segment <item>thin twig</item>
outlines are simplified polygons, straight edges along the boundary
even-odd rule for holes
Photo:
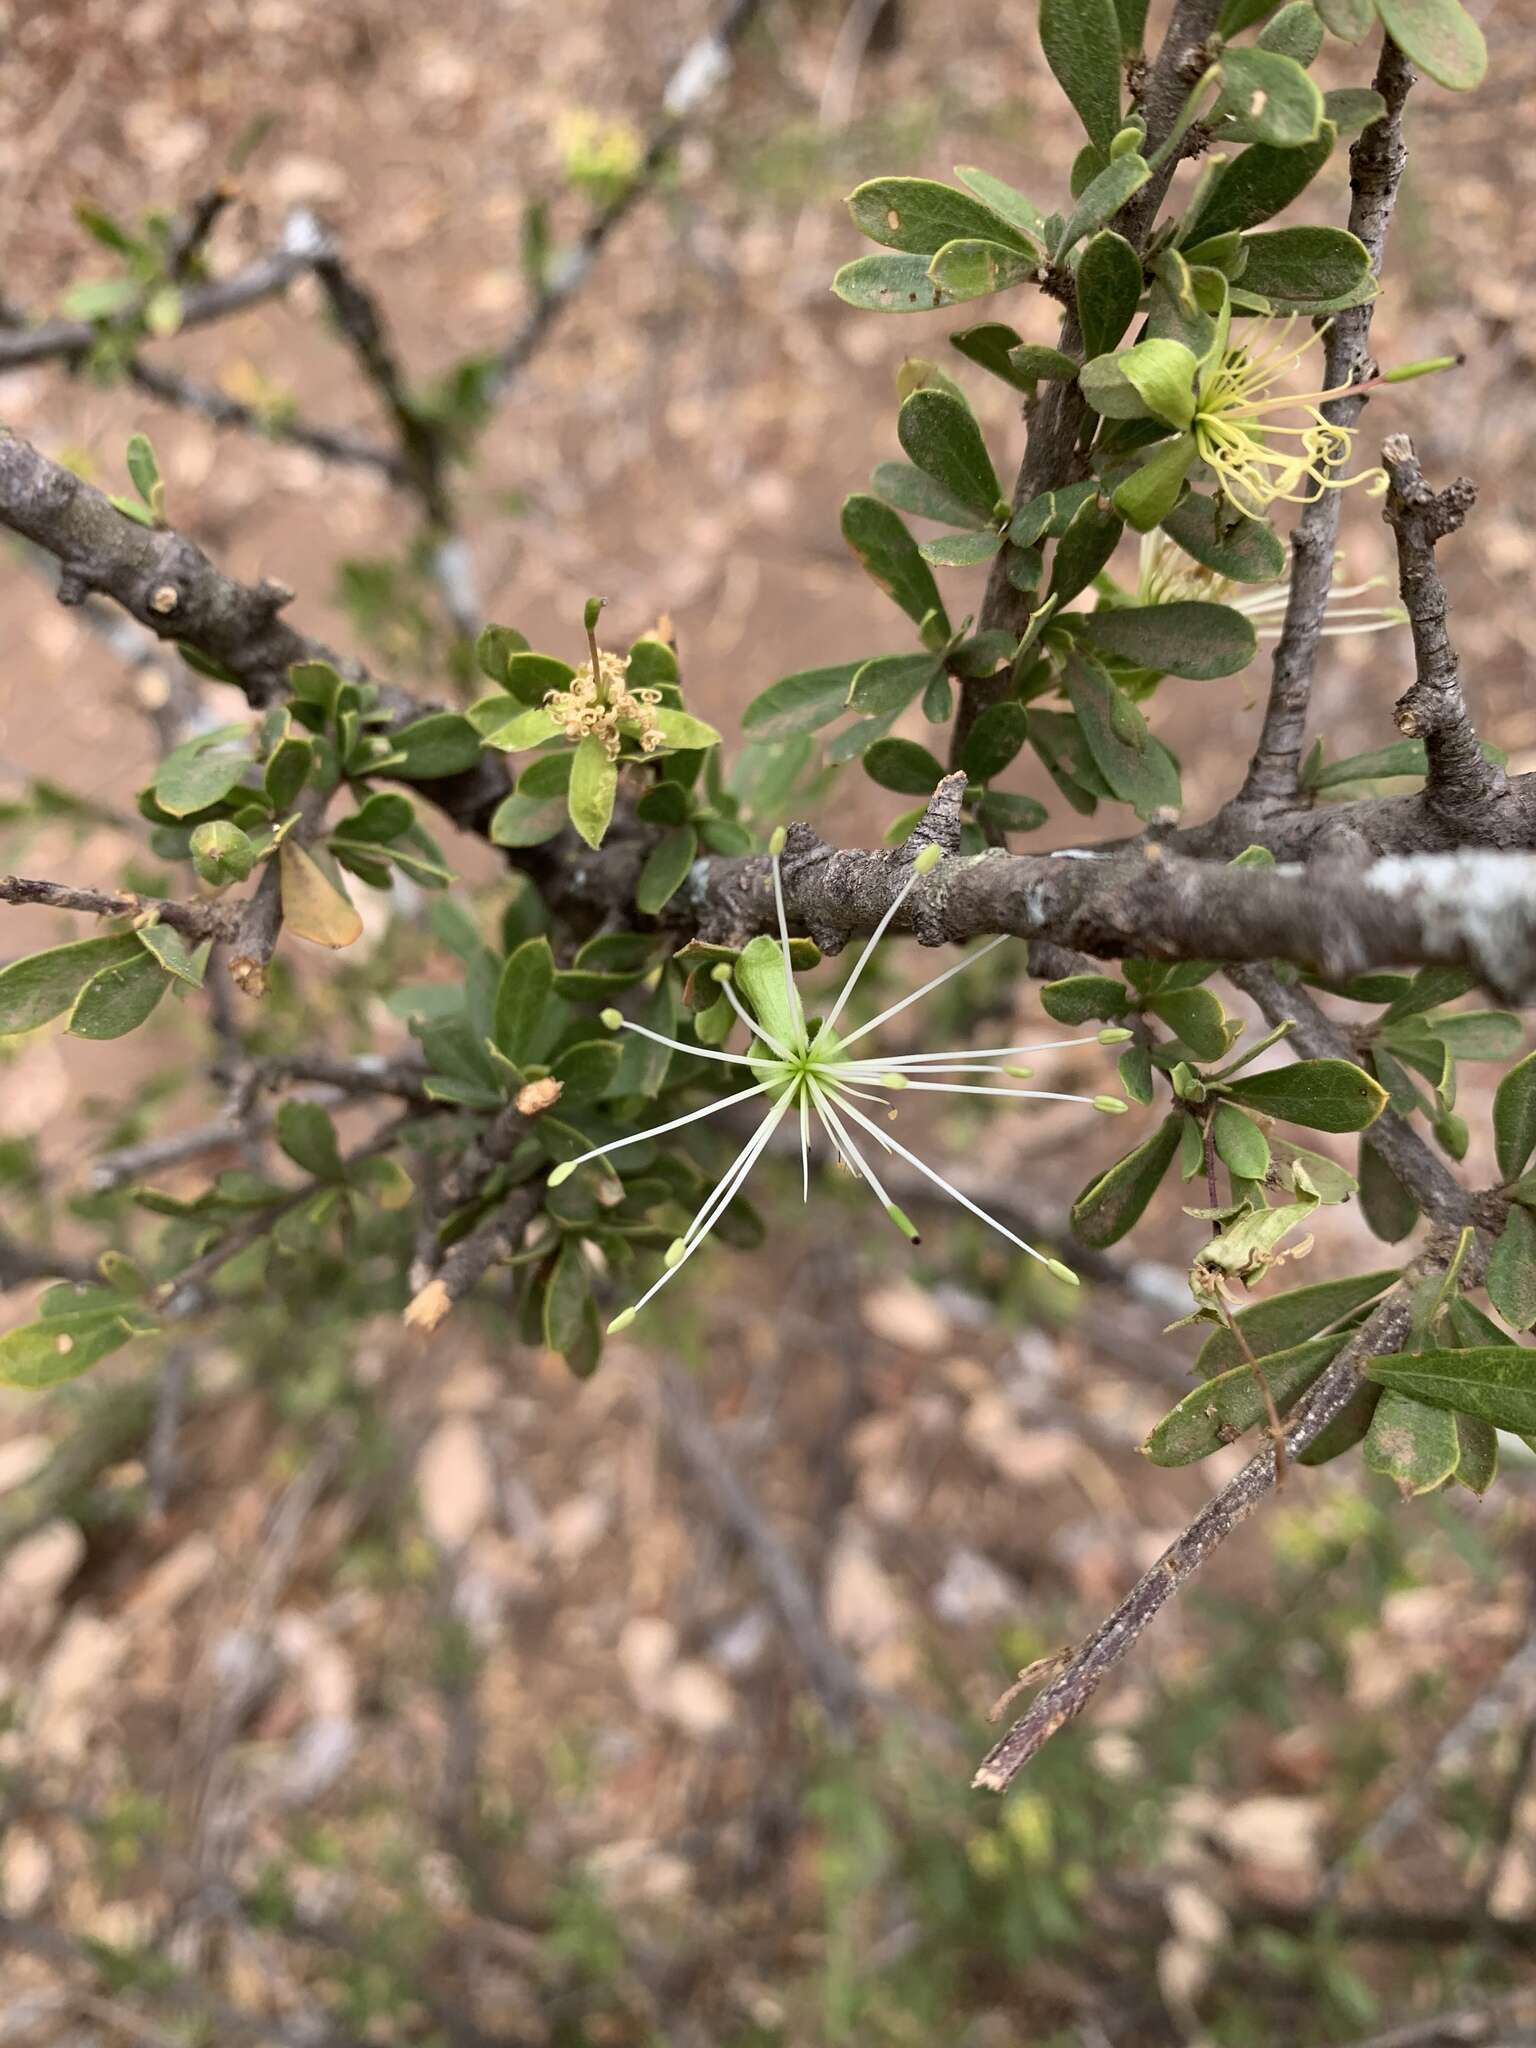
[[[1076,1652],[1064,1673],[1046,1686],[1027,1711],[983,1760],[973,1779],[978,1788],[1002,1792],[1050,1739],[1081,1713],[1111,1670],[1123,1659],[1157,1615],[1271,1491],[1276,1482],[1278,1445],[1270,1443],[1215,1495]],[[1450,1253],[1443,1246],[1430,1248],[1405,1274],[1319,1380],[1283,1437],[1286,1456],[1297,1459],[1347,1407],[1360,1386],[1360,1368],[1369,1358],[1401,1348],[1411,1329],[1411,1286],[1421,1276],[1442,1267]]]
[[[1308,708],[1333,575],[1342,511],[1340,491],[1325,489],[1304,510],[1293,535],[1289,597],[1283,628],[1274,652],[1271,686],[1259,740],[1234,808],[1295,807]],[[1403,110],[1416,74],[1391,37],[1385,36],[1373,86],[1385,102],[1385,115],[1364,130],[1350,150],[1352,196],[1348,226],[1369,251],[1373,273],[1379,275],[1407,152],[1403,139]],[[1373,301],[1335,314],[1326,332],[1325,385],[1330,389],[1364,380],[1370,375],[1368,351]],[[1331,401],[1324,409],[1326,418],[1345,429],[1357,425],[1366,399],[1351,397]]]
[[[288,216],[279,248],[224,279],[187,287],[182,294],[180,326],[181,330],[221,320],[286,292],[293,282],[312,268],[317,256],[330,244],[311,213],[301,209]],[[101,326],[89,321],[55,320],[27,328],[0,330],[0,372],[54,359],[77,358],[88,354],[101,338]]]
[[[236,916],[228,906],[209,902],[183,904],[168,900],[66,885],[49,880],[12,875],[0,877],[0,903],[16,906],[34,906],[80,912],[99,917],[145,917],[153,911],[159,922],[193,940],[227,937],[234,929]]]

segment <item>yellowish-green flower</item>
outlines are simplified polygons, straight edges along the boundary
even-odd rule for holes
[[[580,665],[566,689],[546,691],[544,705],[567,739],[580,740],[592,734],[601,739],[610,761],[618,758],[625,736],[635,737],[644,753],[651,753],[663,743],[655,709],[663,699],[659,688],[630,689],[626,680],[631,658],[603,650],[596,652],[594,659]]]
[[[1353,452],[1355,430],[1329,420],[1322,409],[1331,402],[1454,365],[1454,357],[1409,364],[1366,382],[1300,393],[1278,389],[1322,334],[1308,330],[1300,342],[1292,343],[1298,318],[1260,323],[1242,345],[1231,344],[1229,311],[1222,312],[1211,347],[1202,358],[1178,340],[1158,336],[1090,360],[1078,375],[1089,405],[1108,418],[1155,419],[1176,430],[1174,438],[1153,444],[1142,463],[1114,491],[1113,504],[1138,531],[1150,531],[1172,512],[1192,468],[1202,462],[1229,501],[1246,516],[1261,518],[1276,501],[1309,504],[1327,490],[1364,484],[1375,493],[1386,489],[1386,475],[1379,468],[1341,475]]]
[[[1297,394],[1275,389],[1323,337],[1308,325],[1300,342],[1291,345],[1298,315],[1279,323],[1264,322],[1251,344],[1226,347],[1199,370],[1192,426],[1198,453],[1232,503],[1252,517],[1262,517],[1273,502],[1309,503],[1328,489],[1346,489],[1362,483],[1375,495],[1387,489],[1386,473],[1378,467],[1346,476],[1337,473],[1352,456],[1355,430],[1327,419],[1321,407],[1363,386],[1342,386]]]
[[[1144,607],[1190,600],[1221,603],[1250,617],[1260,640],[1279,639],[1290,595],[1291,575],[1288,565],[1284,576],[1269,584],[1246,587],[1192,560],[1161,528],[1141,536],[1137,604]],[[1403,605],[1353,604],[1353,599],[1389,586],[1389,578],[1379,576],[1352,584],[1332,586],[1325,611],[1324,638],[1382,631],[1408,622]]]
[[[822,1021],[809,1024],[793,976],[777,848],[771,864],[780,937],[753,939],[730,968],[717,969],[725,995],[756,1043],[745,1054],[687,1045],[607,1010],[604,1022],[688,1054],[747,1070],[749,1085],[652,1129],[616,1139],[554,1169],[549,1184],[556,1187],[581,1166],[753,1100],[767,1101],[762,1121],[686,1230],[667,1250],[663,1273],[639,1300],[610,1323],[610,1334],[624,1329],[698,1248],[742,1186],[778,1128],[793,1110],[798,1113],[803,1193],[808,1201],[811,1123],[813,1115],[829,1140],[834,1156],[868,1186],[893,1223],[914,1243],[918,1232],[889,1194],[860,1144],[869,1142],[901,1160],[1060,1279],[1076,1284],[1072,1270],[1024,1241],[882,1128],[859,1104],[873,1103],[891,1123],[897,1114],[888,1096],[907,1090],[977,1096],[1069,1101],[1113,1114],[1128,1106],[1114,1095],[1092,1097],[994,1085],[1001,1078],[1028,1078],[1031,1069],[1013,1064],[1022,1054],[1074,1045],[1119,1044],[1131,1034],[1112,1027],[1096,1037],[982,1051],[922,1052],[882,1059],[853,1052],[857,1042],[1006,940],[996,937],[843,1038],[834,1028],[877,946],[908,893],[941,858],[938,846],[924,848]],[[955,1075],[982,1075],[981,1082],[952,1080]]]

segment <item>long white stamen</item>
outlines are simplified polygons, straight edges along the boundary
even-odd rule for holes
[[[1076,1094],[1020,1088],[989,1087],[970,1084],[909,1081],[906,1086],[912,1091],[985,1096],[1004,1096],[1078,1103],[1094,1107],[1094,1099]]]
[[[1059,1262],[1040,1252],[990,1215],[920,1158],[895,1140],[886,1137],[885,1141],[889,1147],[953,1199],[1020,1249],[1061,1276],[1065,1274],[1075,1283],[1077,1277]],[[863,1113],[845,1101],[843,1106],[853,1120],[876,1137],[885,1137]]]
[[[584,1164],[635,1144],[656,1138],[730,1108],[769,1090],[771,1083],[762,1082],[724,1098],[718,1098],[701,1108],[656,1127],[615,1139],[593,1148],[576,1159],[557,1166],[550,1176],[550,1186],[558,1186]]]
[[[891,902],[872,933],[852,971],[840,990],[817,1035],[816,1043],[820,1044],[827,1038],[896,913],[921,877],[915,868]]]
[[[682,1249],[657,1280],[632,1306],[615,1317],[609,1326],[609,1334],[615,1334],[627,1327],[638,1314],[687,1262],[704,1238],[705,1233],[736,1194],[788,1108],[789,1098],[786,1094],[753,1136],[705,1205],[710,1217],[703,1232],[682,1241]]]
[[[910,994],[904,997],[844,1040],[844,1045],[850,1045],[869,1033],[1006,942],[1011,935],[1005,934],[992,939]]]
[[[783,1105],[779,1104],[766,1116],[684,1232],[683,1243],[690,1245],[707,1234],[763,1150],[782,1116]]]
[[[814,1078],[811,1083],[820,1113],[831,1125],[856,1171],[862,1175],[891,1218],[908,1238],[916,1243],[918,1234],[906,1215],[891,1198],[872,1168],[858,1151],[838,1116],[828,1093],[817,1085]]]
[[[1002,1048],[970,1048],[962,1052],[957,1050],[910,1053],[884,1058],[848,1062],[850,1069],[862,1065],[881,1072],[900,1071],[927,1064],[967,1060],[997,1060],[1047,1051],[1080,1047],[1096,1047],[1101,1043],[1096,1037],[1068,1039]],[[980,955],[971,955],[966,963]]]
[[[635,1033],[680,1053],[737,1065],[761,1066],[761,1060],[746,1055],[725,1052],[700,1045],[687,1043],[664,1035],[628,1019],[621,1019],[617,1028]]]
[[[799,1116],[802,1163],[803,1203],[809,1203],[810,1146],[808,1093],[803,1079],[796,1092],[799,1099]]]

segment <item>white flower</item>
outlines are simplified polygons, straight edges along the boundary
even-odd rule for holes
[[[1260,640],[1279,639],[1290,594],[1290,570],[1275,583],[1246,590],[1190,558],[1159,528],[1141,537],[1137,602],[1145,607],[1188,599],[1222,603],[1250,617]],[[1380,631],[1407,623],[1407,612],[1401,605],[1351,605],[1348,601],[1373,590],[1388,587],[1387,577],[1375,577],[1356,584],[1332,587],[1324,615],[1323,638]]]
[[[1114,1114],[1128,1106],[1116,1096],[1091,1097],[994,1085],[1002,1076],[1027,1078],[1031,1069],[1010,1064],[1021,1054],[1065,1046],[1120,1043],[1131,1034],[1114,1028],[1093,1037],[982,1051],[912,1053],[885,1060],[853,1053],[857,1042],[1005,941],[996,937],[843,1039],[834,1028],[878,943],[910,890],[941,858],[940,848],[930,845],[916,858],[911,876],[892,902],[813,1037],[793,977],[779,863],[782,834],[776,834],[772,867],[780,938],[759,937],[747,944],[732,967],[716,969],[726,995],[759,1046],[745,1055],[683,1044],[606,1010],[607,1026],[630,1030],[681,1052],[745,1068],[752,1084],[654,1129],[612,1141],[554,1169],[549,1184],[555,1187],[586,1163],[761,1097],[769,1104],[761,1123],[683,1234],[667,1249],[664,1273],[643,1296],[609,1323],[610,1334],[623,1330],[698,1248],[740,1189],[785,1117],[798,1111],[804,1195],[808,1199],[812,1115],[829,1139],[834,1155],[868,1185],[892,1221],[915,1244],[918,1231],[887,1192],[854,1133],[903,1161],[1059,1278],[1076,1285],[1072,1270],[1030,1246],[881,1128],[859,1103],[874,1103],[893,1121],[896,1113],[883,1090],[1072,1101]],[[953,1075],[983,1075],[981,1083],[951,1080]]]

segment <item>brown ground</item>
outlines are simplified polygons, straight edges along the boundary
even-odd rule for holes
[[[825,1629],[884,1702],[860,1721],[856,1758],[900,1737],[907,1709],[981,1711],[1009,1669],[1092,1621],[1229,1466],[1153,1474],[1130,1451],[1189,1345],[1107,1297],[1064,1334],[1014,1308],[991,1327],[975,1286],[1002,1269],[948,1228],[933,1233],[912,1282],[846,1204],[827,1198],[755,1260],[720,1252],[650,1343],[622,1342],[590,1386],[509,1341],[495,1314],[449,1326],[428,1355],[371,1326],[349,1352],[327,1323],[200,1336],[189,1352],[199,1394],[167,1507],[138,1516],[143,1464],[119,1463],[83,1515],[52,1518],[0,1565],[0,1768],[16,1773],[15,1820],[0,1846],[0,1909],[42,1933],[0,1967],[0,2040],[168,2039],[180,1993],[123,1976],[120,1995],[47,1953],[49,1929],[170,1960],[228,2009],[296,2021],[326,2009],[351,2039],[726,2043],[914,2040],[897,2010],[839,2027],[818,1985],[837,1947],[817,1855],[839,1837],[798,1828],[814,1717],[760,1577],[691,1474],[660,1374],[689,1372],[767,1518],[819,1591]],[[907,5],[901,39],[862,67],[849,129],[816,129],[838,8],[770,5],[723,111],[690,140],[665,198],[642,205],[487,437],[464,499],[488,613],[565,652],[589,590],[609,596],[616,634],[673,615],[694,704],[725,727],[778,674],[901,643],[895,616],[840,547],[836,504],[894,449],[892,377],[906,352],[943,352],[943,324],[852,315],[824,287],[855,241],[835,201],[860,175],[979,159],[1042,194],[1061,182],[1073,145],[1038,60],[1030,8]],[[277,116],[214,247],[223,266],[268,246],[288,205],[313,203],[387,302],[417,374],[496,341],[518,317],[521,208],[557,180],[554,128],[574,107],[647,120],[659,83],[703,17],[697,5],[524,7],[78,0],[10,8],[0,90],[0,247],[8,293],[39,311],[96,262],[69,219],[82,194],[128,217],[207,186],[256,115]],[[1519,1638],[1533,1523],[1528,1479],[1490,1503],[1367,1509],[1354,1471],[1310,1479],[1212,1575],[1233,1605],[1174,1614],[1102,1712],[1075,1769],[1178,1798],[1161,1848],[1117,1875],[1151,1895],[1294,1908]],[[1532,546],[1529,302],[1536,18],[1523,3],[1498,10],[1490,84],[1471,101],[1424,89],[1378,343],[1383,359],[1466,350],[1463,372],[1387,400],[1433,476],[1474,469],[1484,507],[1445,563],[1483,730],[1532,766],[1536,737],[1522,657]],[[345,638],[331,565],[401,545],[406,515],[376,484],[47,370],[9,379],[5,418],[52,450],[81,449],[116,489],[127,432],[153,433],[173,514],[235,572],[293,583],[304,624]],[[125,805],[154,756],[122,671],[21,566],[0,585],[0,767]],[[968,2043],[1190,2039],[1212,1951],[1187,1927],[1160,1954],[1108,1932],[1082,1956],[966,1969]],[[195,375],[287,387],[312,419],[378,429],[372,405],[307,291],[161,351]],[[146,1055],[47,1039],[7,1069],[7,1120],[67,1182],[82,1141],[70,1094],[116,1095]],[[1182,683],[1167,719],[1195,815],[1226,793],[1253,727],[1252,694]],[[1335,644],[1317,710],[1335,752],[1382,743],[1405,652],[1394,638]],[[1059,1208],[1088,1172],[1076,1126],[1033,1125],[1026,1173],[999,1124],[949,1146]],[[1348,1585],[1362,1610],[1326,1653],[1298,1622],[1297,1572],[1330,1537],[1394,1561]],[[1175,1762],[1167,1718],[1195,1712],[1202,1673],[1252,1661],[1285,1696],[1247,1701],[1204,1765]],[[1364,1895],[1439,1906],[1464,1873],[1465,1837],[1442,1815]],[[0,1516],[77,1411],[13,1397],[0,1406]],[[1223,2022],[1232,2042],[1344,2039],[1315,1985]],[[871,1880],[850,1932],[861,1970],[902,1955],[907,1894]],[[1498,1910],[1529,1917],[1536,1894],[1536,1817],[1526,1803],[1499,1871]],[[619,1913],[628,1951],[598,1992],[576,1905],[583,1883]],[[111,875],[122,841],[47,834],[27,848],[38,871]],[[881,831],[896,803],[850,773],[835,818],[844,837]],[[1386,567],[1385,538],[1368,504],[1350,504],[1350,573]],[[1194,1228],[1168,1200],[1143,1249],[1179,1264]],[[1358,1947],[1352,1959],[1395,2010],[1402,1964]],[[1333,1215],[1319,1259],[1343,1266],[1365,1241],[1352,1217]],[[944,1824],[962,1845],[999,1835],[964,1799]],[[278,1870],[297,1917],[274,1929],[256,1907]],[[977,1740],[968,1732],[931,1767],[959,1785]],[[966,383],[1008,447],[1010,400]],[[53,928],[10,922],[7,949]],[[1337,217],[1337,166],[1317,202]]]

